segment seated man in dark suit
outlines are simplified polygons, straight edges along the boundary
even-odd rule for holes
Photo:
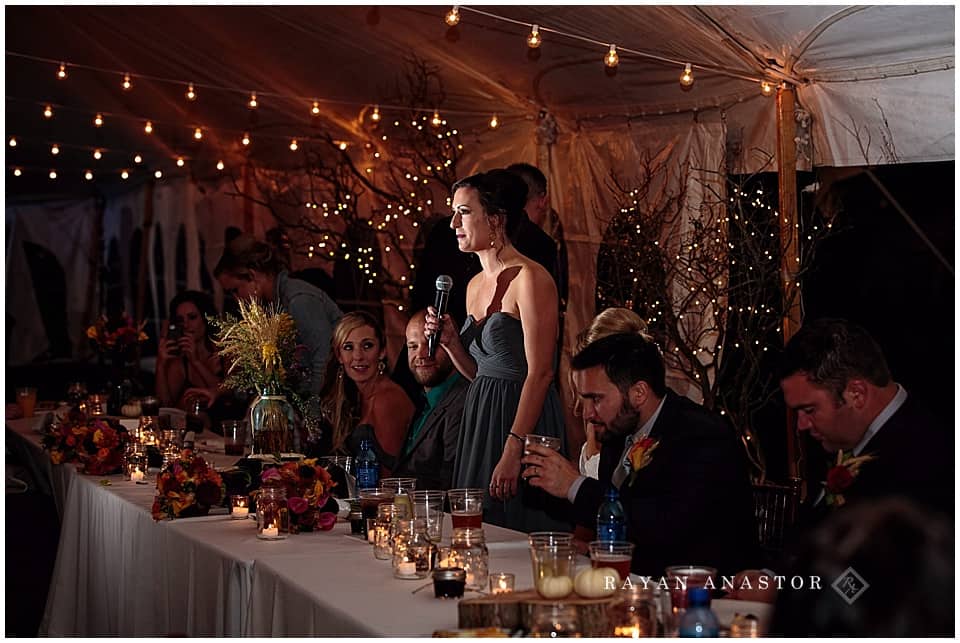
[[[752,505],[752,494],[745,455],[732,428],[720,417],[665,387],[665,369],[658,346],[636,334],[618,334],[595,341],[573,357],[571,365],[578,394],[582,399],[584,418],[593,424],[601,449],[598,480],[581,476],[575,466],[554,451],[534,446],[522,462],[529,465],[522,474],[531,484],[572,502],[576,522],[593,528],[606,485],[617,485],[628,519],[628,538],[636,545],[632,567],[633,572],[659,579],[667,566],[687,564],[713,566],[722,574],[731,574],[747,561],[755,561],[759,552]],[[646,437],[658,443],[648,452],[650,460],[636,469],[628,456],[632,446],[645,444]]]
[[[933,417],[892,378],[882,350],[865,329],[846,320],[824,319],[804,324],[785,347],[778,371],[786,405],[797,412],[797,431],[808,431],[834,460],[824,482],[811,484],[807,500],[802,507],[795,541],[800,539],[836,511],[886,497],[901,496],[914,505],[952,519],[954,512],[954,448],[952,432]],[[751,589],[735,592],[729,597],[770,602],[776,598],[776,591],[769,584],[766,591],[758,591],[759,570],[747,570],[740,575],[750,578]],[[793,551],[789,544],[786,557],[776,566],[790,568]]]
[[[430,489],[445,490],[450,489],[466,393],[469,382],[456,371],[446,351],[438,347],[433,358],[429,357],[424,329],[425,313],[421,310],[413,315],[406,327],[408,364],[413,377],[423,388],[425,399],[422,410],[414,420],[410,428],[393,474],[398,477],[416,477],[418,489]]]

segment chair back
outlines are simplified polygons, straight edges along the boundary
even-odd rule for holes
[[[779,553],[783,547],[785,534],[796,522],[799,508],[800,480],[795,478],[786,485],[781,485],[769,483],[754,483],[753,488],[754,508],[758,531],[759,541],[762,548],[769,553]]]

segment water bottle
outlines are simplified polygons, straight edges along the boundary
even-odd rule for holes
[[[378,487],[379,471],[379,463],[375,452],[369,439],[363,439],[360,443],[360,447],[355,460],[356,466],[356,471],[357,485],[359,489],[374,489]]]
[[[706,587],[690,588],[687,593],[687,609],[681,617],[678,628],[678,636],[688,638],[698,638],[719,637],[719,622],[710,608],[710,591]]]
[[[625,512],[616,488],[611,486],[608,490],[604,499],[599,508],[597,515],[597,539],[601,541],[627,541],[627,525]]]

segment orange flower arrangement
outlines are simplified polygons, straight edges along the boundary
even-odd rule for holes
[[[628,484],[632,485],[640,469],[646,467],[652,460],[652,452],[659,446],[659,441],[649,437],[644,437],[633,444],[630,449],[627,456],[630,462],[632,471],[631,471]]]
[[[121,351],[147,340],[148,336],[144,331],[146,321],[135,324],[127,314],[123,313],[117,323],[113,322],[103,315],[92,325],[88,328],[86,334],[95,350],[101,353],[105,353],[113,351]]]
[[[220,503],[225,493],[224,483],[220,475],[199,455],[195,456],[191,449],[183,449],[178,459],[166,466],[157,478],[157,493],[152,508],[153,519],[157,520],[190,517],[205,515],[211,507]]]
[[[280,486],[286,489],[287,506],[290,516],[291,532],[321,530],[326,531],[332,529],[337,519],[336,502],[330,497],[330,491],[336,484],[327,470],[316,464],[316,459],[312,458],[296,462],[287,462],[278,468],[274,467],[265,469],[260,476],[264,486]],[[325,511],[329,506],[332,511]]]
[[[129,438],[127,431],[121,426],[103,418],[87,418],[85,414],[74,408],[63,418],[52,425],[50,430],[42,439],[43,448],[47,451],[53,464],[60,464],[66,462],[81,464],[84,473],[92,475],[107,475],[119,472],[123,465],[124,450]]]

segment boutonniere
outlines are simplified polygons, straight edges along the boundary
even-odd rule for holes
[[[628,452],[627,457],[630,463],[631,471],[628,484],[632,485],[639,471],[648,465],[652,460],[652,452],[657,448],[659,441],[646,436],[633,444]]]
[[[825,499],[828,506],[840,507],[844,505],[846,501],[843,492],[850,488],[859,474],[860,468],[864,463],[876,459],[874,455],[864,455],[855,457],[850,454],[845,455],[841,449],[837,455],[836,464],[827,471],[826,480],[823,484],[825,489]]]

